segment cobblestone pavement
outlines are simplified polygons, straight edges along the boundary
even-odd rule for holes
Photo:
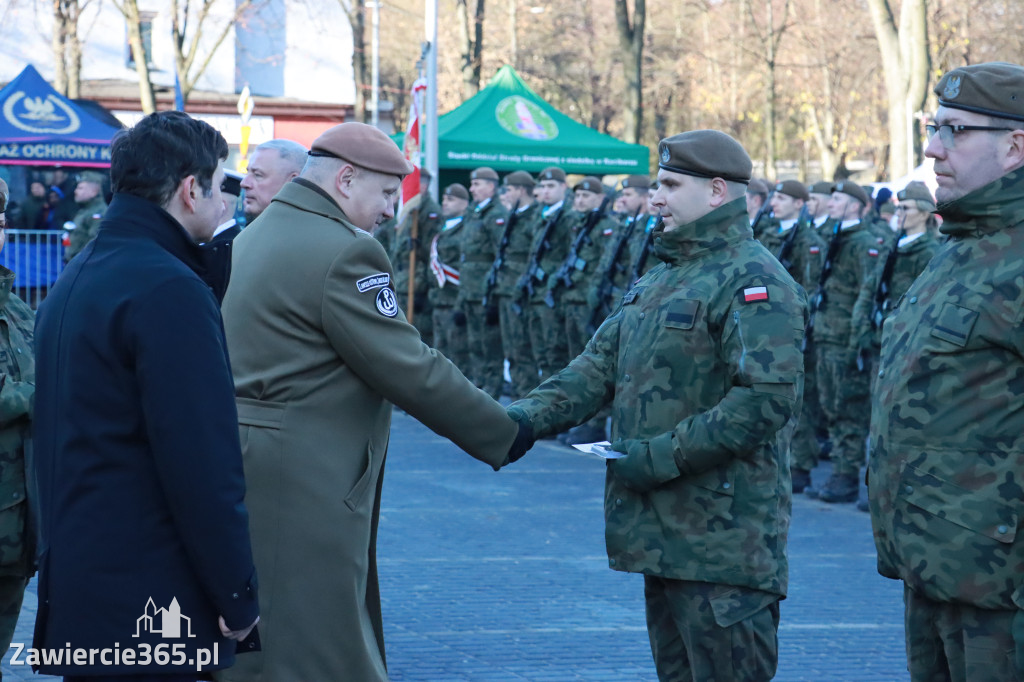
[[[409,417],[396,411],[384,487],[378,551],[389,670],[393,681],[656,681],[644,622],[642,577],[609,570],[604,550],[602,503],[604,463],[551,441],[541,441],[523,460],[496,474]],[[849,505],[830,505],[797,495],[789,542],[790,594],[781,606],[779,681],[896,682],[906,680],[900,584],[877,576],[868,516]],[[14,642],[30,643],[36,605],[34,583],[27,594]],[[24,666],[9,666],[10,653],[1,666],[4,680],[54,680],[58,678],[32,675]],[[827,462],[814,472],[815,483],[823,483],[829,472]]]

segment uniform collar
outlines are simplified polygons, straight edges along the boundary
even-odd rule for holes
[[[693,222],[679,226],[667,233],[662,227],[655,232],[654,247],[655,253],[662,261],[675,262],[697,258],[705,254],[753,237],[746,211],[744,198],[742,197],[714,210]]]
[[[979,235],[994,232],[1024,222],[1024,169],[1017,169],[978,189],[958,199],[939,206],[936,211],[944,220],[939,232],[955,236],[964,236],[973,232]]]
[[[7,303],[10,297],[15,277],[15,273],[4,266],[0,266],[0,308],[3,308]]]

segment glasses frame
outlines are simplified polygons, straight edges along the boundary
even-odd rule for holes
[[[927,138],[930,142],[938,133],[940,141],[946,149],[951,149],[955,148],[956,138],[965,133],[978,131],[991,132],[1012,132],[1015,128],[984,126],[980,126],[957,124],[944,124],[940,125],[932,124],[927,124],[925,127]]]

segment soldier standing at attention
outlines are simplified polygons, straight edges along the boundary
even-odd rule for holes
[[[722,132],[702,129],[663,139],[659,146],[659,188],[652,202],[665,221],[655,240],[656,265],[634,285],[577,359],[508,410],[511,417],[530,424],[540,437],[586,420],[606,404],[612,404],[612,449],[627,455],[608,462],[605,497],[606,541],[611,569],[643,574],[648,631],[659,680],[769,680],[777,668],[778,603],[787,593],[786,541],[791,503],[787,444],[780,431],[797,409],[802,380],[801,344],[806,320],[805,295],[776,259],[752,238],[743,195],[753,166],[743,146]]]
[[[508,359],[513,398],[520,398],[537,385],[539,372],[527,331],[525,316],[516,313],[514,307],[515,285],[526,270],[535,229],[540,211],[539,206],[533,199],[533,191],[536,183],[530,174],[524,171],[515,171],[504,177],[504,190],[501,199],[505,207],[510,213],[506,228],[508,240],[501,255],[503,261],[496,274],[496,282],[492,293],[499,311],[501,336],[504,355]]]
[[[1024,370],[1024,298],[1021,269],[1024,258],[1024,66],[988,62],[946,72],[935,87],[939,107],[929,126],[925,155],[935,160],[937,212],[944,219],[940,229],[947,239],[883,325],[881,362],[873,398],[869,498],[880,575],[904,581],[906,648],[911,679],[986,682],[1024,679],[1024,535],[1019,520],[1024,517],[1024,427],[1024,390],[1020,389]]]
[[[745,193],[746,207],[750,225],[753,230],[755,239],[759,238],[768,225],[770,214],[770,207],[765,205],[768,200],[769,188],[765,182],[759,179],[752,179],[748,185]],[[755,224],[760,214],[760,221]]]
[[[72,221],[71,225],[64,225],[65,229],[69,231],[69,244],[65,252],[64,258],[67,263],[84,248],[97,235],[100,224],[108,205],[104,199],[102,190],[104,179],[104,174],[94,171],[87,171],[82,173],[74,191],[74,199],[79,208]]]
[[[828,238],[830,225],[829,220],[828,203],[831,198],[833,183],[825,181],[820,181],[815,183],[808,188],[809,197],[807,201],[808,215],[816,232],[824,238]]]
[[[468,357],[465,331],[467,318],[458,303],[460,273],[458,269],[461,246],[462,227],[470,196],[467,189],[461,183],[454,183],[445,189],[442,196],[442,210],[445,220],[440,231],[433,238],[429,246],[429,296],[433,319],[434,347],[460,368],[464,374],[468,374]]]
[[[829,204],[830,217],[838,222],[828,247],[815,295],[818,299],[814,322],[813,339],[816,346],[819,394],[832,444],[833,473],[822,489],[807,488],[804,493],[827,502],[856,502],[859,492],[859,472],[864,460],[870,412],[869,398],[870,388],[869,368],[857,363],[857,353],[851,350],[851,320],[855,303],[860,291],[877,266],[879,253],[878,244],[867,222],[861,220],[861,215],[869,199],[861,187],[849,181],[837,182]]]
[[[599,286],[588,291],[588,304],[592,310],[598,309],[602,312],[596,318],[600,319],[615,307],[623,294],[634,284],[633,265],[647,235],[657,221],[657,216],[649,216],[648,209],[650,178],[645,175],[631,175],[622,181],[620,194],[617,203],[620,207],[620,224],[616,235],[606,240],[606,245],[596,270],[608,279],[603,290]]]
[[[404,206],[402,218],[397,226],[388,256],[394,270],[394,284],[396,296],[403,309],[407,308],[410,271],[410,253],[415,252],[415,260],[412,322],[419,332],[423,341],[429,346],[434,346],[432,316],[429,300],[429,281],[430,245],[440,230],[443,219],[441,208],[430,194],[429,188],[432,175],[426,168],[420,168],[420,191],[413,200]],[[411,236],[414,218],[417,222],[416,237]]]

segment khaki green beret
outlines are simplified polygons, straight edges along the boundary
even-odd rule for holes
[[[515,186],[524,187],[531,190],[535,187],[536,183],[533,178],[528,172],[519,170],[520,171],[515,171],[504,177],[504,184],[507,186]]]
[[[805,186],[801,183],[795,180],[786,180],[775,185],[775,191],[788,196],[805,201],[809,200],[809,194]]]
[[[96,184],[101,186],[106,178],[105,174],[95,171],[86,171],[79,174],[78,179],[79,182],[87,182]]]
[[[763,197],[767,197],[769,190],[767,183],[760,179],[753,178],[749,182],[746,191],[749,194],[759,195]]]
[[[391,175],[406,176],[415,169],[391,139],[376,127],[358,122],[347,122],[331,127],[315,139],[308,154],[315,157],[327,156],[344,160],[354,165],[373,171]]]
[[[572,188],[576,191],[582,190],[597,193],[605,193],[605,188],[599,179],[593,176],[586,176]]]
[[[870,198],[863,188],[856,184],[847,180],[834,183],[833,192],[837,192],[846,194],[856,199],[866,206],[870,203]]]
[[[939,81],[934,90],[941,106],[969,111],[985,115],[1024,121],[1024,66],[1002,62],[990,62],[956,68],[946,73]]]
[[[459,183],[453,183],[444,189],[443,195],[447,196],[451,196],[469,201],[470,196],[466,187]]]
[[[491,167],[481,167],[472,171],[470,175],[470,180],[475,180],[479,179],[486,180],[490,180],[496,183],[498,182],[499,178],[498,174]]]
[[[0,214],[5,213],[9,197],[9,189],[7,183],[2,179],[0,179]]]
[[[887,200],[878,207],[878,211],[879,215],[885,215],[892,216],[896,211],[896,205],[891,201]]]
[[[659,144],[659,167],[664,170],[704,178],[721,178],[728,181],[746,184],[751,180],[752,166],[751,159],[740,143],[726,133],[715,130],[697,130],[683,133],[662,140]]]
[[[566,174],[561,168],[555,167],[549,167],[543,170],[542,170],[538,177],[538,181],[551,180],[563,183],[566,183]]]
[[[651,186],[651,180],[649,176],[645,175],[631,175],[621,181],[621,189],[632,188],[642,191],[647,191]]]
[[[930,205],[933,211],[935,207],[935,200],[927,186],[923,182],[917,181],[912,181],[903,189],[896,194],[900,202],[907,201],[914,201],[923,202]]]
[[[819,181],[809,186],[809,193],[818,194],[831,195],[834,189],[833,183],[826,181]]]

